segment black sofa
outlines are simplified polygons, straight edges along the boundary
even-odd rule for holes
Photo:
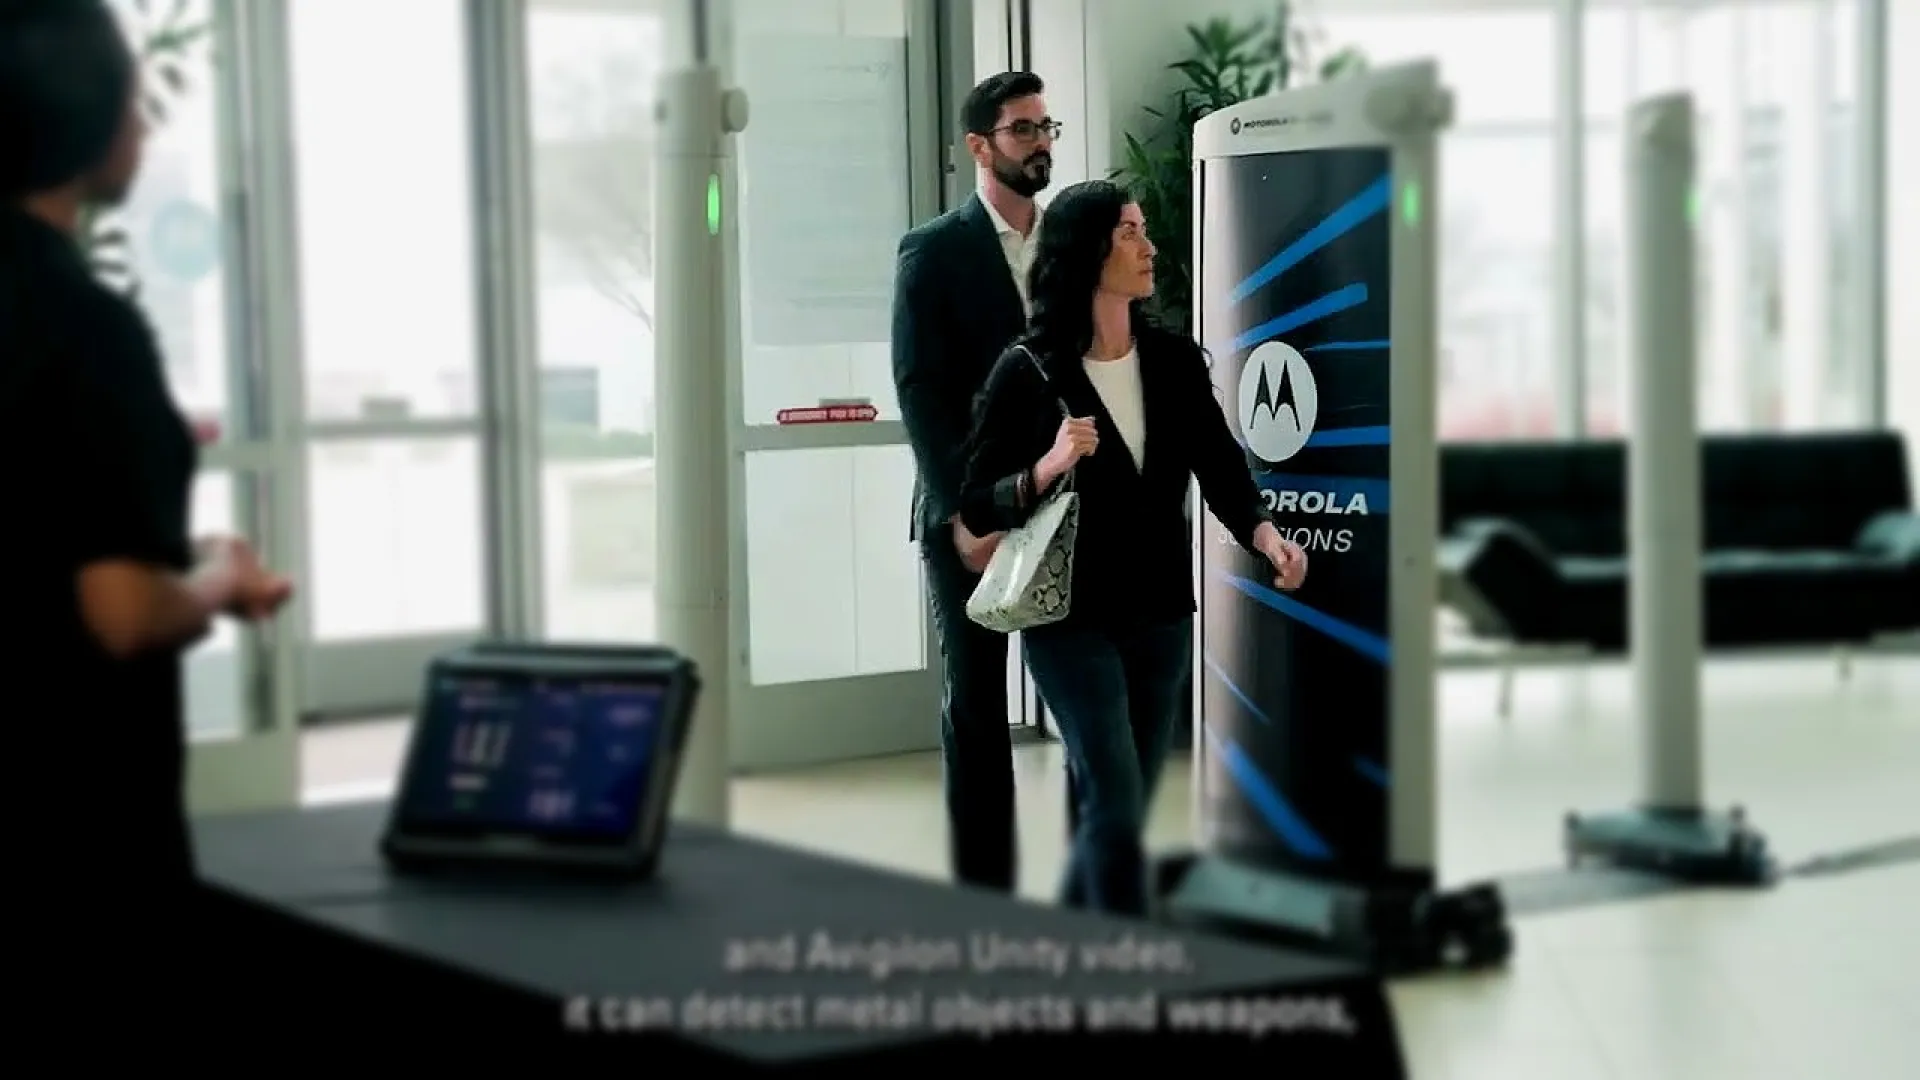
[[[1920,516],[1915,513],[1904,441],[1897,432],[1706,436],[1702,440],[1704,629],[1707,648],[1830,645],[1867,642],[1882,635],[1920,630]],[[1627,452],[1621,441],[1449,444],[1441,450],[1442,602],[1464,614],[1474,634],[1532,645],[1580,646],[1602,653],[1622,653],[1628,645]]]

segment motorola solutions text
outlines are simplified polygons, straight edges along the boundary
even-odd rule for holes
[[[1333,516],[1368,515],[1370,511],[1366,493],[1357,491],[1344,495],[1334,491],[1263,488],[1261,492],[1262,504],[1271,515],[1303,514]],[[1355,543],[1353,530],[1330,525],[1290,526],[1278,523],[1281,535],[1308,551],[1343,553],[1350,551]],[[1237,546],[1237,542],[1225,527],[1217,527],[1216,541],[1225,546]]]

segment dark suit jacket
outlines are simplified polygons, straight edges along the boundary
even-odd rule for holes
[[[1025,313],[995,227],[977,193],[962,206],[908,232],[899,245],[893,306],[892,351],[894,378],[905,427],[917,465],[912,538],[938,534],[945,522],[958,512],[973,402],[1000,352],[1025,328]]]
[[[1192,340],[1144,325],[1135,328],[1145,409],[1145,466],[1138,467],[1084,370],[1082,356],[1052,356],[1037,347],[1046,375],[1019,349],[1011,349],[998,359],[982,394],[971,440],[961,513],[964,525],[978,536],[1016,527],[1028,518],[1035,500],[1021,501],[1019,476],[1033,468],[1050,449],[1062,421],[1061,402],[1077,417],[1094,417],[1100,437],[1098,451],[1078,463],[1072,481],[1080,504],[1070,617],[1059,625],[1084,628],[1119,627],[1172,621],[1195,611],[1191,566],[1192,534],[1186,510],[1191,479],[1197,479],[1203,499],[1218,521],[1250,552],[1254,532],[1267,517],[1245,456],[1214,394],[1205,355]]]

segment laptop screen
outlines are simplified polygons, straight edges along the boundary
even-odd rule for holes
[[[664,681],[612,681],[523,674],[435,672],[421,719],[399,815],[410,832],[448,837],[517,834],[544,840],[588,844],[620,844],[635,834],[658,756],[668,687]]]

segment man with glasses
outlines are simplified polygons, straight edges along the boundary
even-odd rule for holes
[[[1047,115],[1042,80],[1030,72],[1007,72],[985,79],[969,92],[960,117],[979,180],[977,192],[960,207],[906,234],[899,246],[892,325],[894,375],[903,417],[918,467],[911,535],[921,548],[944,669],[942,739],[953,873],[963,883],[1011,893],[1017,886],[1017,838],[1013,765],[1006,693],[1006,638],[971,623],[964,607],[999,538],[971,536],[958,520],[964,444],[970,431],[972,402],[1002,351],[1024,328],[1027,316],[1027,276],[1040,210],[1033,199],[1051,180],[1051,150],[1061,126]]]

